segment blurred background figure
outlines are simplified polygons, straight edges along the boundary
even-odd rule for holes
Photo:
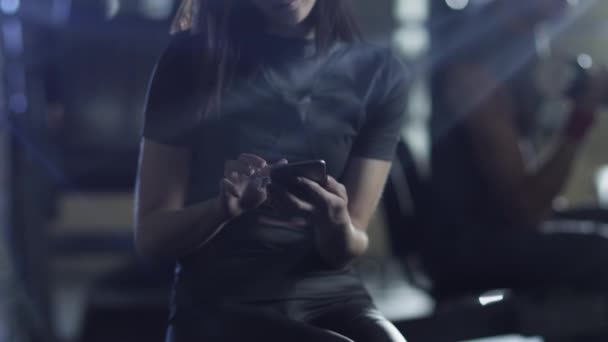
[[[605,237],[606,212],[598,208],[563,212],[563,205],[557,206],[588,135],[592,132],[599,111],[608,101],[608,75],[602,67],[594,66],[589,55],[562,55],[547,44],[561,32],[589,2],[582,1],[577,5],[563,0],[511,1],[471,1],[461,14],[461,26],[438,23],[435,29],[436,55],[432,62],[431,164],[428,193],[420,207],[426,216],[424,261],[437,285],[455,292],[500,288],[535,290],[561,288],[608,293],[608,274],[603,271],[608,264],[608,241]],[[554,59],[552,72],[543,74],[542,59]],[[562,102],[547,107],[549,95],[557,96]],[[557,216],[571,220],[552,222]]]

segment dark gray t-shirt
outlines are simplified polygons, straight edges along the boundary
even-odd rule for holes
[[[194,61],[192,57],[196,41],[190,34],[180,34],[175,37],[157,65],[149,91],[143,135],[148,140],[190,148],[193,153],[186,206],[218,196],[218,184],[223,174],[224,162],[243,153],[257,154],[271,163],[285,157],[291,162],[313,159],[324,159],[332,176],[340,180],[350,157],[391,160],[399,137],[406,106],[408,74],[399,59],[390,50],[362,43],[350,44],[338,43],[326,54],[318,55],[312,41],[261,34],[252,39],[244,56],[254,56],[263,66],[246,77],[238,77],[223,94],[220,111],[202,120],[197,119],[203,96],[195,92]],[[228,225],[204,248],[193,255],[179,259],[174,301],[178,308],[208,301],[285,299],[338,296],[366,292],[351,269],[330,270],[324,265],[315,248],[311,227],[289,229],[260,223],[257,218],[268,213],[262,208],[239,218]]]

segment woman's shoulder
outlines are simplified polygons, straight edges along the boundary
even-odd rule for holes
[[[196,66],[196,54],[198,53],[196,47],[196,36],[187,31],[183,31],[170,35],[167,42],[158,59],[154,74],[156,79],[162,82],[180,82],[181,84],[188,85],[190,81],[193,81],[193,70]]]
[[[345,46],[346,56],[355,63],[358,68],[365,69],[375,73],[379,72],[390,73],[406,76],[410,73],[410,69],[405,62],[402,54],[391,44],[387,42],[378,42],[366,40],[349,44]]]

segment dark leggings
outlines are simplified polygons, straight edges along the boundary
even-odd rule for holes
[[[282,313],[284,310],[273,304],[269,305],[225,305],[208,314],[192,315],[187,319],[177,319],[170,325],[166,342],[180,342],[261,341],[272,342],[276,341],[307,342],[345,342],[349,341],[362,342],[406,342],[398,330],[388,321],[367,301],[358,301],[354,300],[329,306],[321,304],[317,305],[310,301],[306,307],[310,314],[308,319],[296,320]]]

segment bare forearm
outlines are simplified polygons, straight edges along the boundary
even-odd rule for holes
[[[570,175],[570,171],[577,154],[579,144],[567,138],[560,138],[551,150],[542,161],[528,171],[528,177],[522,187],[521,202],[526,206],[527,218],[529,224],[535,225],[547,218],[551,214],[553,201],[560,193],[567,182]]]
[[[324,234],[319,233],[317,239],[317,244],[321,257],[330,265],[335,268],[342,268],[349,264],[357,258],[365,253],[369,244],[368,234],[363,230],[357,228],[352,224],[341,227],[336,228]]]
[[[212,199],[184,209],[159,211],[141,217],[137,222],[135,240],[138,251],[144,255],[153,257],[176,258],[187,254],[199,247],[213,236],[227,219],[227,215],[222,208],[219,199]]]

